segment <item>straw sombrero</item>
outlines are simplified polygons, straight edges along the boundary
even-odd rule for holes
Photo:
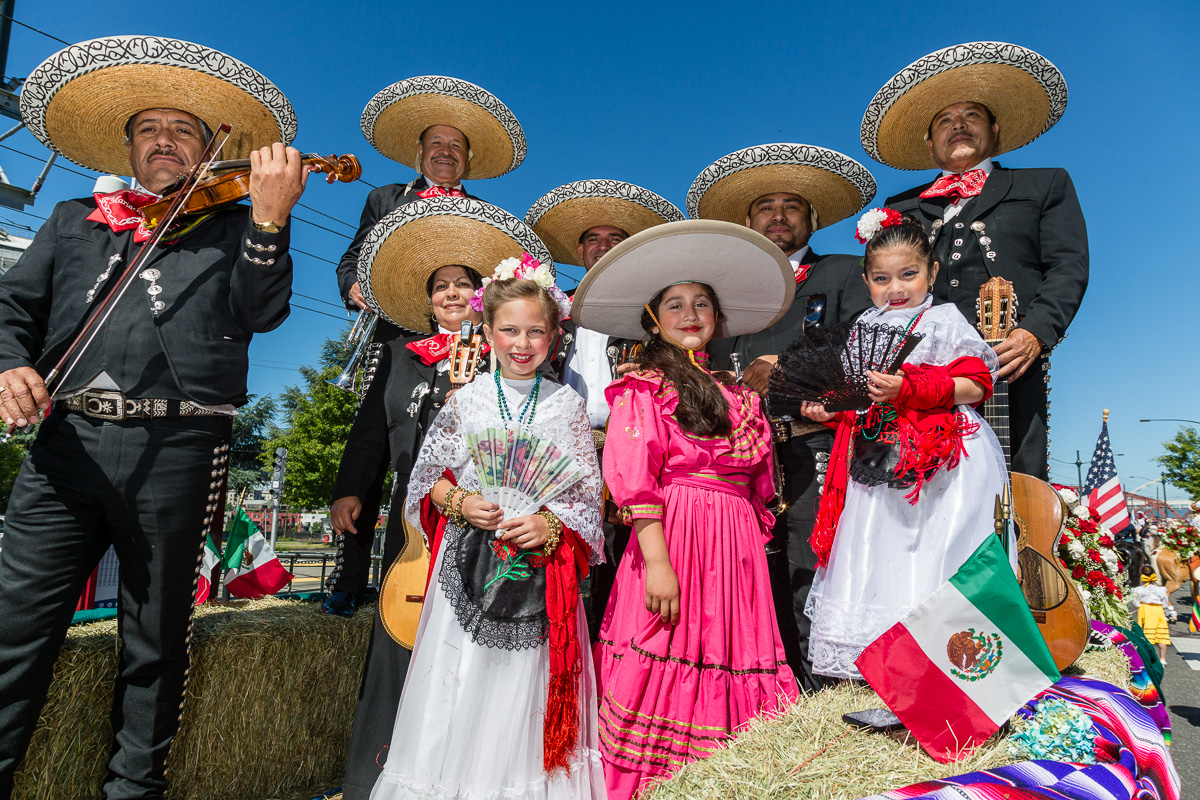
[[[201,118],[212,130],[227,122],[233,130],[221,153],[221,159],[246,158],[252,150],[280,141],[288,145],[296,135],[297,125],[294,109],[279,89],[260,73],[235,58],[199,44],[155,36],[113,36],[73,44],[49,57],[32,71],[23,86],[20,99],[22,121],[42,144],[77,164],[96,171],[125,175],[131,170],[124,129],[129,117],[148,108],[177,108]]]
[[[578,181],[558,187],[537,200],[525,215],[525,220],[546,244],[556,262],[583,267],[577,248],[581,236],[593,227],[612,226],[621,229],[631,236],[656,225],[685,219],[682,212],[671,203],[655,193],[631,183],[604,179]]]
[[[978,102],[988,107],[1001,125],[997,154],[1023,147],[1050,129],[1061,118],[1068,100],[1067,86],[1059,69],[1041,55],[1018,45],[999,42],[970,42],[936,51],[914,62],[894,76],[876,94],[864,113],[860,134],[863,147],[873,159],[898,169],[916,170],[937,168],[924,141],[934,115],[948,106],[960,102]]]
[[[418,333],[427,333],[432,308],[424,288],[429,276],[444,265],[460,265],[472,268],[484,276],[490,276],[501,261],[527,252],[553,270],[552,259],[544,244],[524,222],[505,211],[485,202],[469,198],[438,197],[408,202],[381,219],[368,234],[363,243],[358,260],[358,278],[364,297],[371,308],[396,325]]]
[[[586,274],[574,293],[570,316],[579,327],[629,339],[641,339],[646,335],[639,322],[644,304],[667,285],[693,281],[707,283],[716,293],[724,315],[713,338],[725,338],[762,330],[778,321],[792,304],[795,291],[794,271],[779,247],[764,236],[740,224],[711,220],[686,220],[656,226],[628,238],[612,249]]]
[[[475,84],[446,76],[419,76],[397,82],[377,93],[364,108],[360,121],[364,136],[383,155],[411,167],[416,167],[418,139],[426,129],[435,125],[450,125],[462,131],[469,141],[473,155],[463,178],[482,179],[503,175],[521,164],[527,152],[523,130],[514,115],[498,98]]]
[[[855,214],[867,205],[875,195],[876,183],[869,171],[852,158],[830,149],[805,144],[775,143],[750,147],[727,155],[713,163],[698,175],[687,193],[688,215],[696,219],[715,219],[744,224],[751,203],[762,195],[784,192],[804,197],[816,210],[818,217],[817,228],[823,228]]]

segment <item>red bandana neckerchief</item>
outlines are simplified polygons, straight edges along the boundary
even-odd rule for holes
[[[438,185],[434,184],[423,190],[417,191],[416,195],[423,199],[445,196],[454,197],[466,197],[465,193],[462,189],[457,187],[448,189]]]
[[[810,264],[795,264],[793,268],[795,275],[796,284],[799,284],[805,280],[812,265]]]
[[[440,333],[433,336],[406,344],[406,348],[417,355],[425,366],[433,365],[448,357],[451,351],[454,338],[460,335],[456,333]],[[490,347],[483,342],[481,355],[487,355],[490,351]]]
[[[981,191],[988,176],[984,170],[979,168],[969,170],[959,175],[946,175],[938,178],[930,187],[920,194],[920,198],[947,197],[957,203],[958,199],[977,196]]]
[[[142,243],[154,235],[145,225],[140,209],[145,206],[158,201],[159,198],[154,195],[133,190],[121,190],[106,194],[93,194],[98,207],[85,219],[106,224],[115,232],[122,232],[135,229],[134,243]]]

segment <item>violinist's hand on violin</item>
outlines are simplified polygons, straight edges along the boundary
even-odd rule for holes
[[[270,146],[264,147],[250,153],[251,171],[249,191],[252,204],[252,216],[255,222],[262,223],[270,222],[283,226],[288,220],[292,209],[303,193],[308,175],[315,168],[303,165],[300,151],[277,142]]]
[[[5,423],[10,426],[15,425],[20,429],[39,421],[39,410],[44,412],[50,408],[50,397],[43,380],[39,373],[31,367],[19,367],[0,373],[0,405],[2,409]]]

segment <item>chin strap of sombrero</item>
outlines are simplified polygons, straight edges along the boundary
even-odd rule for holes
[[[694,349],[687,348],[672,338],[666,331],[664,327],[659,321],[653,311],[648,304],[643,306],[659,329],[660,335],[670,343],[688,352],[690,362],[698,369],[707,373],[701,365],[696,361]],[[707,341],[702,344],[702,346],[707,345]]]

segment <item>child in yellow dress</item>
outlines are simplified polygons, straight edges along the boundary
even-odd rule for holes
[[[1170,644],[1169,629],[1166,617],[1166,610],[1170,608],[1168,595],[1165,587],[1158,585],[1158,575],[1149,567],[1143,567],[1141,575],[1142,585],[1133,590],[1133,594],[1138,603],[1137,612],[1137,622],[1149,642],[1157,646],[1160,660],[1166,665],[1166,647]]]

